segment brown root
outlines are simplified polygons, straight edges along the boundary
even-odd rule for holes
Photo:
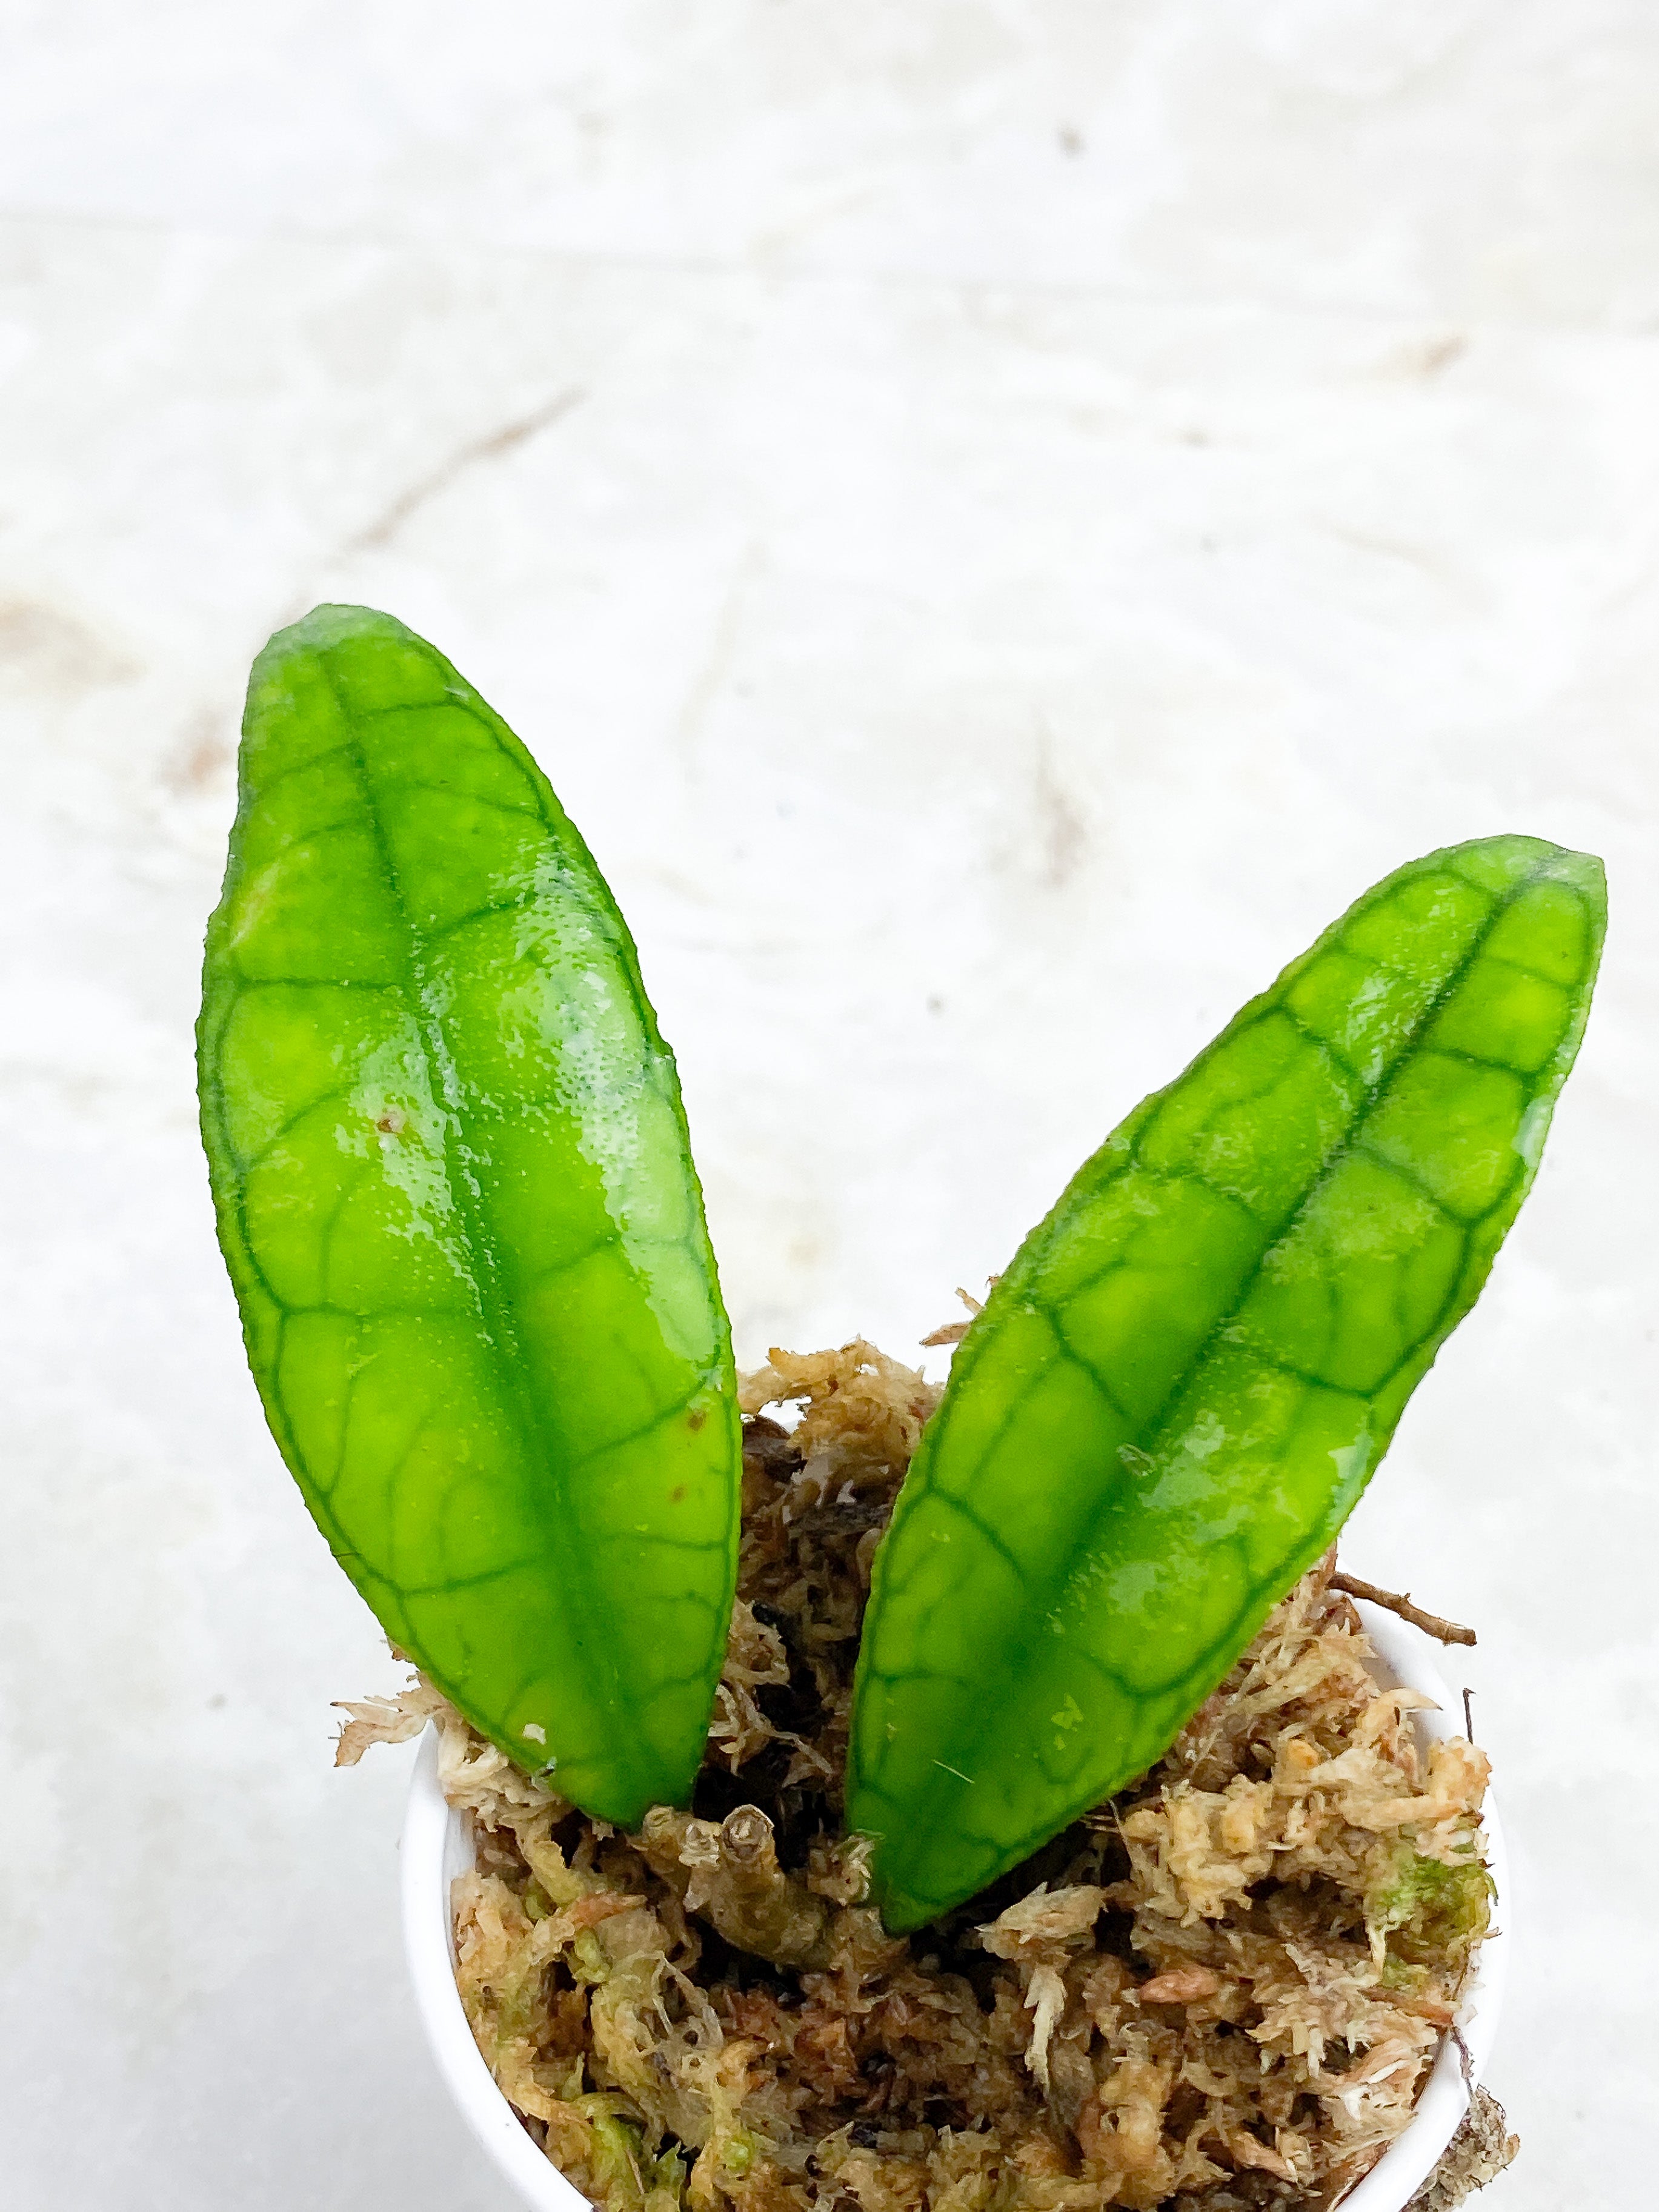
[[[1474,1631],[1422,1609],[1412,1602],[1409,1593],[1394,1594],[1346,1572],[1334,1572],[1331,1577],[1332,1586],[1351,1596],[1377,1604],[1445,1644],[1474,1647],[1478,1639]]]

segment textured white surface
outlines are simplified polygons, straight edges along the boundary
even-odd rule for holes
[[[1421,1391],[1350,1538],[1354,1567],[1479,1622],[1479,1731],[1499,1759],[1524,1923],[1492,2078],[1527,2142],[1492,2212],[1627,2208],[1647,2185],[1658,1940],[1644,1904],[1659,1790],[1654,1502],[1659,621],[1659,15],[1639,0],[633,0],[208,6],[205,0],[7,0],[0,92],[0,950],[6,1407],[0,2174],[17,2212],[501,2210],[418,2046],[396,1949],[397,1758],[331,1775],[327,1702],[392,1679],[371,1626],[311,1529],[259,1423],[211,1232],[193,1129],[190,1036],[201,924],[216,893],[245,665],[270,629],[327,596],[385,605],[434,637],[533,744],[619,890],[682,1068],[742,1354],[867,1330],[900,1353],[1005,1256],[1085,1151],[1374,876],[1449,837],[1519,828],[1604,853],[1615,911],[1600,1004],[1535,1193],[1482,1304]]]

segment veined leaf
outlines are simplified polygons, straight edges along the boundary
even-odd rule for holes
[[[1605,921],[1600,862],[1532,839],[1503,836],[1430,854],[1374,888],[1168,1088],[1144,1102],[1089,1162],[1023,1248],[966,1334],[877,1559],[858,1668],[848,1774],[848,1826],[878,1837],[874,1870],[890,1926],[913,1929],[975,1893],[1158,1759],[1289,1587],[1332,1542],[1385,1449],[1410,1393],[1476,1296],[1534,1173],[1553,1108],[1583,1035]]]
[[[593,860],[527,751],[441,654],[386,615],[325,606],[273,639],[254,667],[243,732],[240,799],[222,900],[210,925],[198,1038],[203,1126],[222,1245],[241,1310],[249,1357],[275,1437],[336,1554],[386,1630],[483,1733],[592,1814],[631,1825],[651,1802],[683,1798],[701,1759],[735,1580],[741,1449],[731,1351],[672,1061],[644,993],[633,943]]]

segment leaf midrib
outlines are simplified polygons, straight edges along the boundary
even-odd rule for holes
[[[443,1094],[434,1093],[442,1120],[442,1158],[481,1325],[490,1348],[505,1372],[521,1435],[553,1496],[550,1501],[528,1484],[529,1499],[550,1535],[562,1520],[571,1522],[566,1467],[538,1413],[527,1361],[498,1276],[498,1268],[460,1137],[460,1074],[440,1018],[428,1005],[423,933],[410,908],[381,817],[358,726],[334,676],[327,652],[320,652],[318,663],[347,735],[344,748],[358,782],[384,878],[403,929],[406,952],[405,994],[432,1072],[440,1076]],[[612,1709],[623,1711],[626,1703],[612,1646],[601,1633],[588,1577],[577,1571],[561,1579],[560,1601],[581,1621],[580,1645],[607,1689]],[[465,695],[454,695],[446,672],[445,686],[474,720],[479,719]],[[538,817],[552,835],[537,793]],[[492,1725],[504,1728],[505,1714]]]

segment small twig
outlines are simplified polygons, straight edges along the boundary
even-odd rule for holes
[[[1122,1820],[1115,1799],[1108,1799],[1091,1810],[1085,1817],[1086,1823],[1095,1834],[1105,1834],[1104,1821],[1108,1815],[1116,1832],[1118,1840],[1127,1855],[1129,1850],[1128,1842],[1123,1828]]]
[[[1472,1698],[1474,1692],[1466,1685],[1462,1691],[1466,1725],[1466,1738],[1472,1746],[1474,1742],[1472,1719]]]
[[[1394,1594],[1352,1575],[1339,1571],[1332,1575],[1330,1586],[1354,1597],[1369,1601],[1391,1612],[1444,1644],[1474,1647],[1478,1640],[1473,1630],[1425,1611],[1412,1603],[1409,1593]]]
[[[1461,2068],[1468,2097],[1472,2102],[1475,2087],[1472,2057],[1463,2034],[1458,2026],[1454,2022],[1449,2031],[1458,2051]]]
[[[920,1340],[921,1346],[927,1347],[953,1346],[960,1342],[965,1335],[970,1322],[964,1322],[947,1324]],[[975,1298],[963,1288],[958,1287],[956,1295],[969,1312],[970,1316],[976,1316],[982,1310],[982,1301]]]

